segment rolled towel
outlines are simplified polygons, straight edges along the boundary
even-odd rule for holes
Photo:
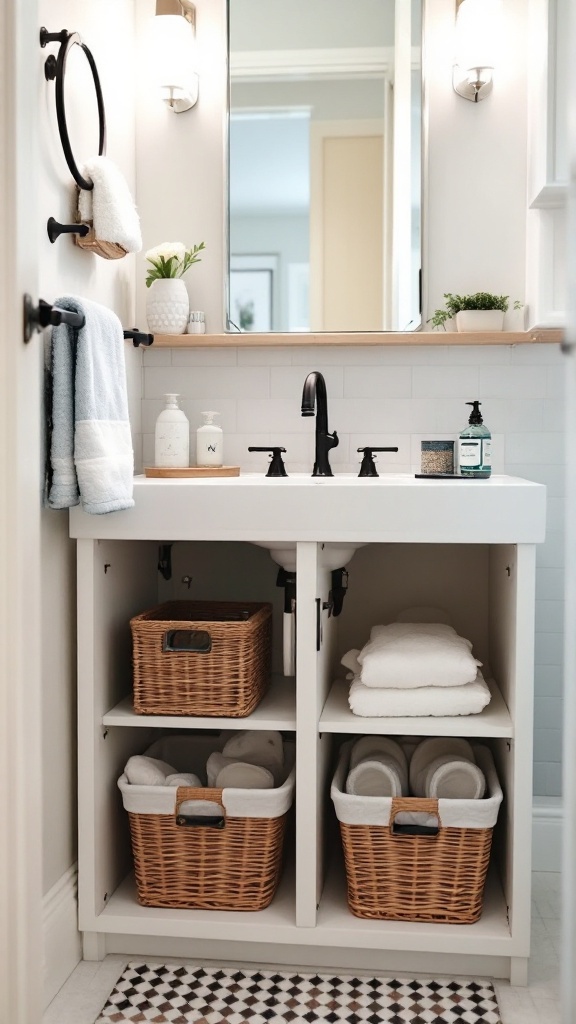
[[[258,731],[242,730],[232,735],[223,746],[222,752],[225,757],[262,766],[271,771],[277,783],[281,782],[284,769],[284,757],[283,742],[281,734],[275,731]]]
[[[410,762],[409,778],[411,791],[415,794],[418,783],[418,778],[427,765],[437,758],[444,755],[450,755],[455,759],[466,759],[472,762],[476,760],[472,746],[468,740],[460,737],[439,736],[437,737],[428,737],[420,741],[413,753]],[[416,795],[424,795],[422,792]]]
[[[95,236],[100,241],[117,244],[132,254],[142,249],[142,241],[139,217],[126,181],[119,169],[111,160],[103,156],[97,156],[87,161],[82,170],[83,176],[89,178],[93,183],[93,190],[80,189],[78,196],[78,211],[81,221],[92,222]]]
[[[450,754],[445,754],[435,759],[422,770],[418,777],[414,795],[438,799],[442,798],[455,799],[479,799],[483,797],[486,787],[486,781],[483,773],[478,765],[467,759],[457,758]]]
[[[190,773],[177,773],[166,776],[165,785],[177,787],[202,788],[202,783],[197,775]]]
[[[224,767],[237,763],[237,759],[225,757],[221,752],[217,751],[209,756],[206,764],[207,784],[209,788],[215,787],[217,778]]]
[[[440,623],[405,623],[397,622],[384,626],[374,626],[371,631],[370,640],[358,654],[358,661],[361,665],[360,680],[364,686],[379,688],[421,688],[426,686],[455,687],[474,681],[480,664],[471,653],[472,643],[459,636],[451,626]]]
[[[363,760],[350,770],[346,782],[346,793],[358,796],[397,797],[407,794],[407,789],[403,789],[397,760],[393,757],[383,754],[379,754],[370,759]]]
[[[363,736],[353,744],[350,754],[350,770],[354,769],[359,763],[375,759],[378,760],[382,755],[394,759],[400,780],[401,792],[407,795],[409,791],[408,774],[408,760],[405,752],[397,741],[388,736]]]
[[[233,762],[224,766],[219,773],[215,781],[216,788],[257,789],[271,789],[275,787],[274,775],[266,768],[246,762]]]
[[[449,717],[480,713],[490,701],[491,695],[488,686],[479,672],[475,681],[461,686],[447,687],[432,686],[415,689],[374,688],[366,686],[357,678],[353,680],[349,694],[349,704],[353,713],[361,717]]]
[[[174,774],[177,770],[172,766],[163,761],[144,755],[132,755],[126,764],[124,771],[129,783],[133,785],[165,785],[167,776]]]

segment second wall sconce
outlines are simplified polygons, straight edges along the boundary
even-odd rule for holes
[[[191,0],[156,0],[156,15],[152,22],[154,74],[163,99],[173,112],[178,113],[188,110],[195,106],[198,100],[199,84],[195,56],[195,8]]]
[[[459,95],[476,103],[491,93],[493,72],[497,61],[497,54],[500,36],[501,0],[456,0],[455,61],[453,68],[453,87]]]

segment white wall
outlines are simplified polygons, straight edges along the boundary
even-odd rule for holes
[[[68,513],[44,509],[42,516],[43,627],[41,636],[43,668],[43,730],[44,892],[48,892],[76,860],[75,621],[75,549],[68,537]],[[49,216],[69,223],[74,204],[74,184],[60,145],[55,114],[54,82],[46,82],[42,73],[38,100],[41,130],[38,182],[38,242],[40,258],[40,294],[47,302],[67,293],[90,298],[114,309],[126,327],[134,325],[134,256],[111,262],[76,247],[69,236],[50,244],[44,227]],[[79,32],[94,56],[99,71],[107,115],[107,155],[118,164],[134,191],[134,143],[133,0],[90,0],[79,5],[72,0],[41,0],[39,7],[40,22],[54,32],[64,27]],[[67,120],[77,164],[96,153],[97,139],[93,95],[78,48],[69,57],[66,79]],[[139,435],[141,362],[140,353],[126,345],[131,397],[131,413],[134,432]],[[38,61],[59,50],[53,45],[43,52],[38,47]]]
[[[342,471],[357,466],[356,447],[366,443],[399,445],[398,456],[380,456],[381,471],[414,468],[418,463],[420,438],[454,436],[465,425],[465,401],[478,397],[494,437],[495,471],[522,475],[548,484],[549,518],[547,541],[538,551],[536,681],[535,793],[555,795],[560,792],[563,577],[563,361],[557,346],[443,347],[439,336],[439,347],[425,348],[412,344],[391,348],[251,348],[147,351],[144,358],[143,425],[145,463],[152,455],[153,426],[164,393],[178,386],[194,432],[207,401],[222,413],[227,461],[253,469],[258,465],[246,451],[248,445],[283,444],[288,450],[288,468],[308,470],[312,463],[312,427],[298,412],[305,373],[314,368],[325,372],[330,404],[330,427],[338,429],[342,443],[332,454],[332,464]],[[525,300],[527,122],[525,48],[527,5],[521,0],[506,0],[503,49],[507,59],[498,72],[492,96],[476,106],[456,96],[451,84],[453,0],[435,0],[427,5],[425,75],[428,112],[428,158],[425,211],[426,232],[424,254],[428,314],[442,303],[443,292],[489,290]],[[213,67],[202,79],[200,105],[192,114],[173,118],[141,92],[138,127],[138,187],[147,244],[154,244],[175,234],[187,243],[206,239],[207,262],[187,276],[189,288],[209,312],[207,331],[220,331],[223,289],[221,251],[223,215],[221,124],[224,98],[222,82]],[[223,31],[223,4],[199,0],[198,33],[207,40],[219,72],[221,54],[214,36]],[[186,192],[157,187],[161,170],[164,182],[186,179]]]

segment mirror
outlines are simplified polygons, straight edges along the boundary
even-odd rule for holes
[[[413,330],[420,326],[421,258],[421,45],[423,0],[283,0],[228,0],[229,82],[230,86],[228,207],[229,229],[228,330],[247,332],[356,332]]]

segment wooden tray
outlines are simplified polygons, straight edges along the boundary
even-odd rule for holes
[[[147,478],[197,478],[220,477],[235,477],[240,475],[240,467],[236,466],[222,466],[220,467],[186,467],[182,468],[162,467],[145,467],[144,473]]]

